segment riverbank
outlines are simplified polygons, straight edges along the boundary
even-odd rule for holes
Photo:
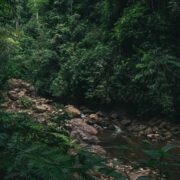
[[[140,145],[141,140],[156,144],[157,148],[161,147],[168,143],[179,143],[180,126],[170,121],[165,121],[154,119],[147,121],[132,120],[118,112],[108,112],[108,113],[100,111],[95,112],[85,107],[78,108],[72,105],[60,106],[56,104],[52,101],[37,95],[34,87],[30,84],[21,80],[15,79],[11,79],[8,83],[8,90],[3,94],[4,98],[4,103],[1,104],[1,108],[8,112],[25,113],[29,115],[35,121],[49,126],[53,126],[60,130],[65,129],[69,134],[72,140],[83,148],[108,160],[107,166],[112,167],[122,173],[126,176],[133,180],[141,176],[149,176],[153,178],[157,175],[155,171],[150,170],[150,168],[142,168],[134,169],[133,165],[137,160],[141,158],[136,152],[128,151],[129,146],[136,148],[142,149],[145,147]],[[66,122],[60,122],[56,123],[51,121],[52,118],[57,115],[65,115],[67,114],[70,120]],[[119,146],[119,151],[124,148],[126,149],[125,158],[127,160],[123,160],[122,155],[118,153],[118,149],[114,146]],[[69,153],[73,155],[77,155],[75,149],[70,149]],[[137,158],[133,159],[131,155],[132,153]],[[98,174],[100,180],[101,178]],[[141,156],[142,152],[140,152]]]

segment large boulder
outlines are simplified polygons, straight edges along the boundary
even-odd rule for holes
[[[96,129],[93,127],[84,122],[85,121],[79,118],[75,118],[77,119],[73,119],[70,121],[71,129],[71,135],[70,133],[71,138],[77,141],[78,143],[83,144],[95,144],[99,143],[99,140],[96,135],[98,133]]]
[[[83,121],[85,120],[78,118],[74,118],[76,119],[72,119],[70,122],[72,130],[77,130],[78,129],[84,132],[92,135],[96,135],[98,133],[96,129],[93,127],[89,125],[85,122]]]

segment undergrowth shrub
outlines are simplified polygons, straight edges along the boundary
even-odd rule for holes
[[[67,135],[64,135],[64,132],[58,132],[55,127],[50,127],[31,121],[33,120],[24,114],[15,114],[3,112],[1,110],[0,115],[0,178],[3,179],[40,179],[45,180],[52,179],[56,180],[63,179],[61,180],[72,179],[93,179],[93,172],[100,171],[104,174],[118,177],[123,178],[119,173],[114,172],[114,170],[106,167],[102,158],[92,154],[82,149],[77,148],[71,141]],[[69,148],[76,148],[78,153],[76,156],[71,156],[67,153]]]

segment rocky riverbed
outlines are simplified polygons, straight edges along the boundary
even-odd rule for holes
[[[118,159],[114,156],[113,158],[109,156],[107,150],[103,145],[103,140],[102,135],[105,136],[106,134],[108,141],[114,141],[118,139],[122,139],[126,145],[127,144],[131,143],[133,138],[140,139],[145,139],[153,143],[160,143],[164,144],[169,143],[179,143],[180,135],[180,125],[167,120],[157,119],[146,120],[141,121],[129,119],[128,117],[118,112],[112,112],[94,111],[87,108],[83,107],[78,108],[72,105],[68,105],[60,107],[56,105],[53,101],[41,97],[37,95],[34,87],[30,84],[22,80],[18,79],[12,79],[8,81],[8,91],[3,94],[5,101],[0,105],[1,109],[12,112],[22,112],[26,113],[32,117],[34,121],[38,121],[40,123],[46,124],[50,126],[55,126],[60,129],[64,128],[68,130],[71,138],[78,144],[82,147],[93,153],[97,154],[108,159],[108,166],[112,166],[119,171],[129,176],[129,179],[136,179],[140,176],[146,176],[150,174],[153,178],[152,172],[148,169],[141,169],[134,171],[130,163],[128,164],[117,163]],[[61,115],[65,114],[66,112],[71,119],[64,124],[60,124],[50,121],[54,116]],[[72,149],[68,152],[73,155],[77,153]]]

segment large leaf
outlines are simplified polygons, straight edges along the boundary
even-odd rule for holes
[[[177,147],[177,146],[169,144],[170,145],[166,145],[161,148],[162,153],[163,152],[167,152]]]

